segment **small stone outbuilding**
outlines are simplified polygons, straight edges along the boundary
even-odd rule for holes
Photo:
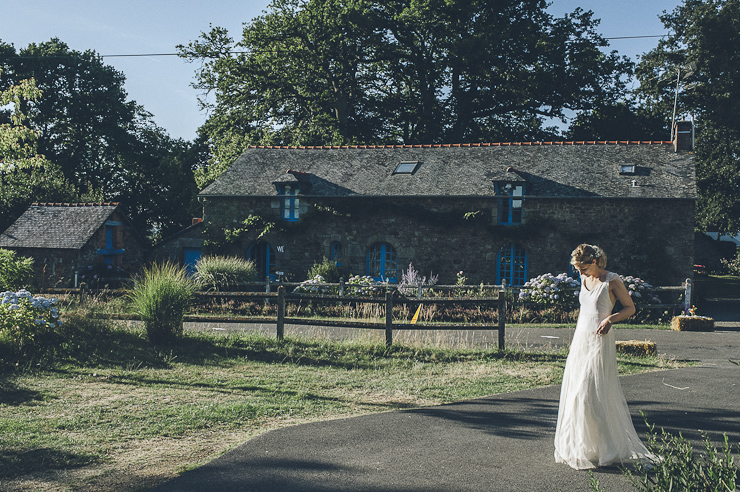
[[[22,256],[34,258],[37,287],[73,287],[84,281],[89,285],[99,284],[107,279],[121,278],[137,272],[143,264],[144,244],[117,203],[34,203],[5,231],[0,236],[0,248],[13,250]]]

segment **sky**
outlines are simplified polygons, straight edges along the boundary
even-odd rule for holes
[[[0,0],[0,41],[14,45],[18,51],[32,43],[41,43],[56,37],[76,51],[93,50],[104,57],[104,63],[122,72],[126,78],[125,88],[130,98],[154,115],[154,121],[173,137],[188,140],[195,138],[197,130],[207,119],[207,114],[198,108],[198,91],[191,87],[198,64],[173,56],[131,57],[115,57],[111,55],[176,53],[176,45],[189,43],[216,26],[226,28],[234,39],[239,39],[244,23],[263,13],[271,0],[212,0],[208,2],[188,0],[29,0],[14,2],[12,8],[7,8],[11,0]],[[579,7],[592,10],[601,23],[598,29],[606,38],[661,35],[666,32],[658,17],[665,11],[671,12],[681,1],[677,0],[551,0],[550,12],[558,17]],[[657,45],[659,38],[611,39],[610,48],[634,60]]]

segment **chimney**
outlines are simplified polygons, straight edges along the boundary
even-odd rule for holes
[[[693,151],[694,145],[694,130],[692,121],[678,121],[675,123],[674,142],[674,148],[676,152],[681,151]]]

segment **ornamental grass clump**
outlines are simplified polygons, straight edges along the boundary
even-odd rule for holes
[[[543,307],[552,308],[563,311],[568,311],[578,307],[578,298],[580,282],[570,277],[565,272],[555,276],[550,273],[547,273],[531,279],[524,284],[519,293],[519,300],[532,303]]]
[[[161,264],[156,264],[144,270],[129,293],[134,308],[144,322],[148,337],[152,344],[165,344],[173,342],[182,335],[183,330],[182,325],[184,314],[192,299],[196,286],[184,269],[174,264],[168,262]]]
[[[243,258],[223,256],[204,256],[195,264],[195,270],[194,279],[200,289],[209,290],[223,291],[241,284],[257,280],[258,272],[254,262]]]

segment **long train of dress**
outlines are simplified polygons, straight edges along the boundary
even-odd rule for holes
[[[613,327],[606,335],[596,335],[596,330],[603,319],[611,314],[614,304],[610,297],[608,283],[619,275],[609,272],[605,281],[588,290],[582,285],[579,297],[581,308],[565,369],[562,383],[555,441],[555,460],[577,469],[585,469],[617,463],[626,463],[635,460],[652,460],[653,456],[642,443],[635,430],[618,377],[615,336]]]

